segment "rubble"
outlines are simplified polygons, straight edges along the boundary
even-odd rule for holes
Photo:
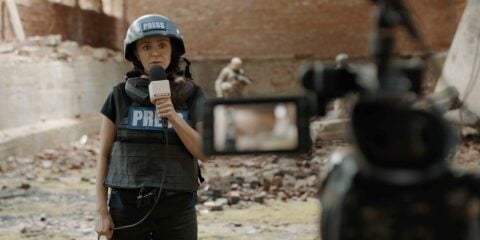
[[[348,144],[336,141],[314,148],[311,153],[302,155],[278,155],[272,154],[233,156],[220,156],[214,157],[201,165],[202,173],[206,181],[199,186],[198,197],[199,208],[205,208],[212,211],[220,211],[226,206],[233,206],[241,208],[257,203],[262,204],[270,200],[293,201],[305,201],[309,198],[317,198],[317,191],[325,173],[325,166],[328,162],[328,157],[334,149]],[[40,169],[51,173],[51,177],[62,177],[67,176],[71,170],[94,169],[99,152],[99,135],[85,135],[73,143],[60,146],[54,149],[47,149],[33,156],[21,157],[10,157],[0,165],[0,175],[18,176],[22,175],[32,180],[41,180],[37,173]],[[474,139],[460,146],[456,158],[456,163],[480,165],[479,148]],[[94,178],[82,177],[78,180],[92,184],[96,183]],[[18,188],[26,190],[31,186],[27,183]]]
[[[277,199],[282,201],[297,200],[305,201],[309,198],[316,198],[317,191],[322,167],[327,161],[328,154],[334,148],[345,143],[335,143],[315,149],[311,154],[297,155],[277,155],[271,154],[239,156],[229,156],[215,157],[202,165],[203,176],[207,179],[200,187],[198,191],[199,204],[208,209],[214,211],[222,210],[224,206],[236,206],[242,208],[254,203],[264,203],[269,200]],[[99,152],[99,135],[84,135],[77,141],[51,149],[47,149],[33,156],[21,157],[10,157],[0,165],[0,175],[19,176],[27,176],[32,181],[41,181],[44,176],[39,176],[40,171],[47,172],[48,176],[60,178],[68,176],[70,171],[74,170],[89,169],[93,172]],[[79,181],[95,184],[95,180],[88,177],[81,177]]]
[[[11,156],[4,161],[0,161],[0,175],[13,177],[18,176],[24,176],[30,179],[35,179],[39,178],[38,174],[40,170],[47,171],[52,174],[57,174],[61,176],[68,176],[70,170],[85,168],[88,169],[94,168],[96,164],[96,160],[99,153],[98,145],[99,143],[99,135],[91,135],[87,140],[83,137],[76,141],[69,144],[65,144],[53,149],[46,149],[39,153],[32,156],[20,157]]]
[[[39,59],[43,59],[63,61],[71,62],[76,60],[87,59],[93,59],[98,61],[115,62],[123,62],[123,55],[120,51],[104,48],[94,48],[86,45],[84,46],[79,46],[77,42],[68,40],[62,40],[61,35],[48,35],[46,36],[35,36],[27,38],[25,42],[21,43],[4,43],[0,44],[0,54],[4,55],[3,57],[7,57],[5,55],[20,56],[25,58],[24,61],[36,61]]]
[[[94,234],[92,228],[95,217],[94,179],[96,159],[99,154],[99,135],[83,135],[78,141],[45,150],[35,155],[22,157],[10,157],[0,162],[0,180],[10,177],[17,179],[14,184],[10,183],[0,182],[0,203],[9,202],[1,207],[9,212],[33,201],[43,204],[50,208],[54,206],[60,210],[48,210],[42,205],[36,208],[43,210],[23,213],[24,217],[8,214],[0,223],[0,230],[15,226],[16,232],[23,237],[55,236],[71,229],[77,229],[68,235],[76,239],[89,239]],[[259,206],[272,207],[269,203],[308,203],[312,198],[316,199],[319,185],[323,180],[332,151],[348,144],[344,142],[330,142],[315,147],[310,153],[301,155],[278,155],[274,154],[231,156],[217,156],[202,164],[201,169],[206,181],[201,184],[198,193],[198,201],[197,208],[199,215],[208,218],[209,213],[234,210],[258,209]],[[474,135],[465,138],[451,162],[452,166],[480,170],[480,136]],[[54,194],[38,188],[54,182],[64,187],[76,182],[89,187],[79,192],[69,192],[65,190]],[[77,205],[73,209],[64,203]],[[66,211],[59,214],[55,211]]]
[[[200,187],[198,192],[199,198],[200,208],[204,208],[214,211],[220,208],[216,205],[211,204],[218,199],[228,199],[224,203],[229,206],[239,205],[235,207],[242,208],[254,203],[262,204],[270,200],[293,201],[305,201],[309,198],[316,198],[318,188],[324,173],[322,172],[323,166],[327,161],[329,153],[335,148],[346,145],[346,143],[336,142],[313,150],[310,154],[300,155],[276,155],[272,154],[237,156],[222,156],[213,158],[202,165],[202,173],[207,180]]]
[[[347,130],[349,127],[350,121],[346,117],[341,119],[332,119],[312,122],[311,127],[311,134],[313,142],[321,142],[337,140],[341,141],[345,141],[347,136]]]

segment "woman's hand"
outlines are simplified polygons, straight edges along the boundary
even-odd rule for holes
[[[114,226],[113,221],[108,211],[107,196],[108,189],[104,185],[104,180],[106,176],[109,162],[109,157],[116,134],[116,128],[115,124],[106,116],[102,115],[102,123],[100,133],[100,151],[97,162],[96,185],[97,217],[95,224],[95,230],[100,236],[105,235],[109,238],[111,238],[113,234],[113,230]]]
[[[156,114],[161,118],[167,118],[169,122],[170,122],[183,143],[192,155],[198,159],[205,162],[207,158],[201,150],[201,138],[198,132],[191,127],[176,111],[170,97],[159,96],[153,96],[152,101],[156,108]]]
[[[169,96],[165,96],[157,97],[154,96],[152,99],[152,104],[153,102],[156,108],[156,114],[157,114],[159,118],[165,118],[169,119],[169,120],[177,115],[173,104],[170,97]]]
[[[111,239],[111,238],[113,234],[114,224],[110,214],[108,213],[109,212],[101,214],[99,213],[96,218],[95,229],[95,230],[99,236],[105,235],[108,238],[106,239]]]

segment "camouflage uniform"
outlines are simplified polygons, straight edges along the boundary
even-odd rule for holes
[[[252,80],[245,75],[243,69],[236,70],[229,66],[223,68],[215,82],[215,89],[217,97],[223,97],[227,98],[236,97],[240,97],[243,95],[243,91],[246,86],[252,83]]]

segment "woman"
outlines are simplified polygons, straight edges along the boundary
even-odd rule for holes
[[[183,37],[175,24],[162,15],[145,15],[135,20],[128,29],[124,43],[125,58],[133,63],[134,69],[127,73],[127,81],[116,85],[109,95],[102,109],[102,122],[100,134],[101,141],[96,180],[97,206],[96,232],[99,236],[104,235],[111,239],[197,239],[197,226],[195,206],[196,202],[196,192],[199,182],[199,171],[197,159],[204,161],[206,158],[200,150],[200,136],[195,129],[200,127],[194,110],[196,105],[205,99],[205,94],[197,85],[193,84],[189,70],[189,62],[181,57],[185,52]],[[158,97],[148,96],[149,72],[155,66],[164,68],[171,88],[171,97]],[[111,188],[110,197],[107,207],[107,188]],[[165,118],[168,122],[168,126],[161,124]],[[180,66],[183,62],[187,63],[184,69]]]

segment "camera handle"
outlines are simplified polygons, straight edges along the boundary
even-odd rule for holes
[[[429,52],[424,42],[412,21],[409,12],[405,7],[402,0],[371,0],[378,5],[376,28],[376,31],[372,40],[371,47],[371,54],[377,66],[377,76],[381,90],[391,93],[395,93],[402,94],[408,84],[405,79],[394,77],[397,75],[390,62],[392,53],[394,46],[394,33],[393,28],[397,26],[401,26],[405,28],[412,38],[419,44],[421,49],[426,52]]]

